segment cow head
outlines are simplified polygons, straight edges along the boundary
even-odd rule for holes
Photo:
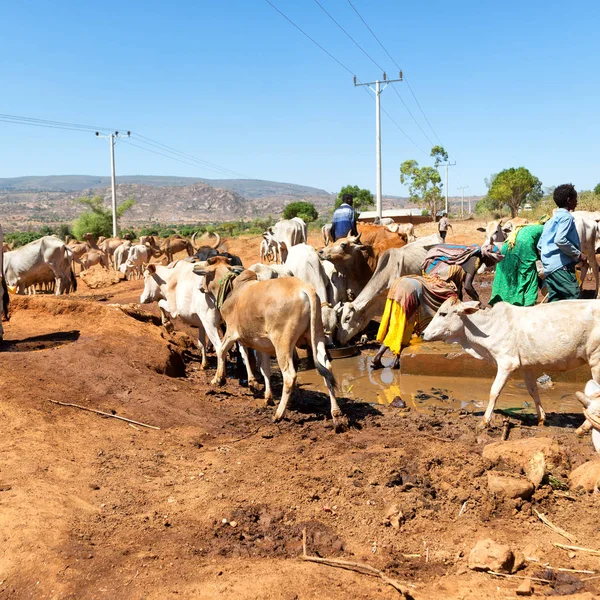
[[[362,252],[364,246],[360,243],[360,235],[341,238],[330,245],[318,251],[318,255],[321,260],[328,260],[334,264],[337,270],[345,274],[354,262],[354,257],[356,252]]]
[[[204,277],[200,289],[204,293],[210,293],[216,297],[218,292],[219,282],[228,271],[237,272],[230,264],[230,260],[226,257],[220,256],[214,256],[203,262],[196,263],[193,268],[193,273]]]
[[[346,344],[356,335],[365,328],[367,324],[365,311],[360,312],[356,311],[352,302],[336,305],[336,310],[339,321],[336,336],[338,340],[341,344]]]
[[[592,429],[592,439],[596,452],[600,453],[600,429],[598,426],[600,423],[600,385],[591,379],[586,385],[583,393],[576,391],[576,396],[583,406],[586,414],[586,420],[582,426],[577,430],[577,434],[581,435]]]
[[[161,292],[161,286],[166,282],[156,273],[156,264],[148,264],[143,271],[144,283],[144,288],[140,298],[140,303],[144,304],[158,301],[164,298],[163,294]]]
[[[466,302],[460,302],[457,298],[453,297],[445,301],[440,307],[435,316],[426,328],[423,334],[423,341],[452,341],[453,338],[464,329],[464,316],[477,312],[480,308],[479,302],[472,301]]]
[[[509,228],[506,232],[504,229],[504,225],[502,220],[497,221],[492,221],[488,223],[485,228],[481,227],[476,230],[485,233],[485,237],[484,241],[482,245],[491,244],[497,244],[506,240],[507,235],[507,231],[510,232]]]

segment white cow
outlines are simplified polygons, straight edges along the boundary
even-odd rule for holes
[[[289,250],[287,258],[284,264],[297,278],[310,285],[315,289],[320,303],[322,319],[328,343],[332,343],[331,334],[337,324],[337,319],[333,304],[335,290],[314,248],[308,244],[303,243],[292,246]]]
[[[340,321],[337,332],[337,340],[344,344],[366,327],[370,321],[381,316],[384,308],[388,291],[395,280],[402,276],[411,275],[420,275],[422,271],[422,264],[428,251],[434,246],[440,243],[442,238],[435,234],[430,236],[419,238],[415,241],[401,248],[392,248],[384,252],[379,259],[375,271],[367,284],[353,301],[335,307],[340,317]]]
[[[573,215],[575,219],[575,225],[579,236],[581,251],[587,255],[590,267],[594,276],[595,286],[595,297],[597,296],[600,282],[600,272],[598,262],[596,258],[596,246],[598,230],[598,222],[592,217],[598,213],[590,213],[583,211],[574,211]],[[581,283],[582,289],[588,270],[588,265],[582,265],[581,274]]]
[[[120,265],[119,269],[121,273],[123,273],[128,280],[134,279],[141,279],[143,274],[144,266],[149,263],[152,252],[148,246],[140,244],[132,246],[129,250],[129,255],[125,262]]]
[[[114,252],[113,259],[115,269],[118,271],[120,270],[120,266],[126,262],[129,256],[129,253],[133,243],[129,240],[125,240],[122,244],[118,246]]]
[[[567,371],[589,363],[593,379],[600,383],[600,304],[592,300],[570,300],[530,307],[519,307],[504,303],[499,303],[489,310],[480,310],[479,302],[461,302],[455,299],[449,299],[444,303],[423,333],[423,341],[440,340],[461,345],[473,357],[494,362],[497,366],[497,373],[490,392],[489,403],[483,419],[484,427],[490,423],[496,401],[511,374],[517,370],[521,371],[529,393],[535,402],[539,425],[544,423],[545,413],[541,405],[537,387],[537,377],[544,371]]]
[[[281,220],[263,234],[263,238],[268,242],[269,247],[276,247],[279,255],[278,262],[285,262],[289,249],[296,244],[306,243],[307,235],[307,227],[304,221],[297,216],[292,219],[286,220]]]
[[[261,281],[273,279],[281,277],[290,277],[294,275],[286,266],[277,264],[267,265],[260,263],[256,263],[247,268],[256,273],[258,281]]]
[[[586,385],[583,393],[576,391],[576,396],[582,404],[584,408],[584,415],[587,419],[584,423],[577,431],[580,436],[592,429],[592,442],[597,453],[600,453],[600,386],[595,380],[590,380]]]
[[[206,337],[217,351],[221,345],[219,326],[222,321],[220,312],[216,307],[213,297],[209,294],[204,293],[201,289],[203,278],[193,273],[194,264],[184,261],[178,261],[173,267],[151,264],[147,265],[144,271],[144,289],[139,300],[143,304],[157,302],[160,310],[163,326],[172,327],[172,320],[179,317],[187,324],[198,329],[198,345],[202,355],[201,369],[207,368],[206,352]],[[247,351],[240,346],[240,352],[247,368],[249,384],[255,384],[255,378],[249,366]]]
[[[332,237],[331,232],[333,227],[332,223],[329,223],[322,226],[321,231],[322,239],[325,246],[327,246],[332,241]]]
[[[1,282],[0,291],[0,342],[3,338],[3,333],[2,318],[8,318],[8,305],[9,299],[8,294],[8,290],[4,274],[3,257],[4,253],[3,232],[0,224],[0,284]]]
[[[77,289],[76,278],[71,266],[72,260],[72,254],[61,240],[53,236],[45,236],[18,249],[8,252],[4,256],[4,272],[8,286],[16,289],[17,293],[24,294],[29,287],[47,280],[50,270],[55,280],[55,295],[66,294]]]

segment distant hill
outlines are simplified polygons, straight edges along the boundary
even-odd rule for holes
[[[307,186],[270,181],[246,179],[209,179],[186,177],[164,176],[127,175],[116,177],[117,184],[131,184],[158,187],[168,187],[189,186],[201,182],[216,188],[222,188],[231,190],[247,198],[280,197],[290,198],[319,197],[329,197],[329,193],[324,190]],[[0,178],[0,191],[68,192],[72,192],[109,187],[111,183],[110,176],[68,175],[52,175],[50,176],[29,176],[10,178]]]
[[[122,220],[123,225],[139,226],[150,223],[191,223],[221,222],[269,216],[279,217],[288,203],[299,199],[312,202],[322,216],[327,218],[333,210],[336,195],[317,188],[293,184],[259,180],[224,179],[215,180],[162,176],[122,176],[117,178],[117,196],[119,202],[128,198],[136,199],[136,205]],[[75,200],[82,196],[102,196],[108,207],[111,198],[110,177],[75,175],[35,176],[0,179],[0,213],[3,226],[7,231],[55,223],[71,222],[85,209]],[[411,205],[406,198],[384,197],[383,208],[399,208]],[[458,199],[450,198],[452,209],[456,209]]]

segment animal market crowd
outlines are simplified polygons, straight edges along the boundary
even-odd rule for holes
[[[246,349],[256,351],[256,364],[265,381],[265,400],[271,401],[270,356],[276,356],[284,380],[283,393],[274,419],[282,418],[297,378],[293,359],[296,347],[309,347],[329,392],[333,422],[343,427],[335,395],[335,381],[326,348],[336,341],[343,345],[360,333],[373,318],[381,318],[377,338],[381,345],[371,362],[372,369],[383,368],[382,358],[388,349],[394,354],[393,367],[398,368],[401,354],[415,333],[430,341],[442,340],[461,344],[477,357],[494,361],[498,369],[483,422],[490,422],[494,405],[511,372],[520,369],[535,403],[540,423],[544,418],[533,373],[538,368],[566,370],[588,362],[596,382],[600,377],[600,358],[583,338],[552,352],[534,347],[521,351],[518,334],[512,346],[504,340],[501,352],[482,336],[472,333],[470,323],[479,318],[475,328],[480,332],[510,322],[515,329],[558,318],[548,310],[554,303],[579,299],[586,272],[592,267],[598,286],[596,257],[584,253],[581,234],[595,240],[596,220],[587,213],[577,213],[577,192],[571,183],[554,189],[555,212],[534,224],[519,218],[488,223],[483,244],[447,244],[446,235],[453,228],[445,212],[438,222],[438,235],[416,238],[413,226],[394,223],[392,219],[376,219],[374,225],[357,224],[352,195],[347,193],[322,232],[325,247],[317,251],[307,243],[306,224],[299,218],[281,221],[263,234],[259,262],[245,270],[240,259],[219,249],[220,237],[214,244],[198,247],[193,240],[174,239],[158,245],[152,235],[135,244],[128,240],[110,239],[97,244],[89,235],[85,244],[66,245],[50,235],[17,250],[3,251],[1,311],[8,320],[9,289],[21,293],[45,277],[55,278],[57,295],[76,285],[73,273],[74,260],[85,267],[92,259],[105,266],[109,255],[125,277],[145,277],[141,303],[158,302],[164,325],[176,315],[199,330],[198,341],[204,366],[209,341],[219,359],[214,383],[224,382],[227,353],[236,341],[246,365],[249,382],[254,383],[254,369]],[[489,309],[484,309],[474,285],[475,277],[486,269],[495,269]],[[570,304],[563,317],[576,319],[588,301],[580,305]],[[162,252],[168,258],[166,267],[150,262]],[[173,253],[186,250],[189,256],[184,260],[174,260]],[[79,246],[87,245],[84,261],[78,259]],[[463,303],[463,291],[473,300]],[[226,327],[224,337],[218,327],[222,322]]]

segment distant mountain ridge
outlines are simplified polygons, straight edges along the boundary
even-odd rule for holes
[[[295,198],[299,198],[307,196],[316,197],[320,196],[329,197],[329,193],[322,189],[301,185],[263,180],[243,179],[211,179],[187,177],[167,176],[125,175],[116,177],[117,184],[131,184],[158,187],[181,187],[188,186],[198,183],[204,183],[216,188],[228,189],[249,199],[276,196]],[[59,192],[75,192],[90,189],[105,188],[111,186],[111,180],[109,176],[76,175],[51,175],[49,176],[28,176],[9,178],[0,178],[0,191]]]

